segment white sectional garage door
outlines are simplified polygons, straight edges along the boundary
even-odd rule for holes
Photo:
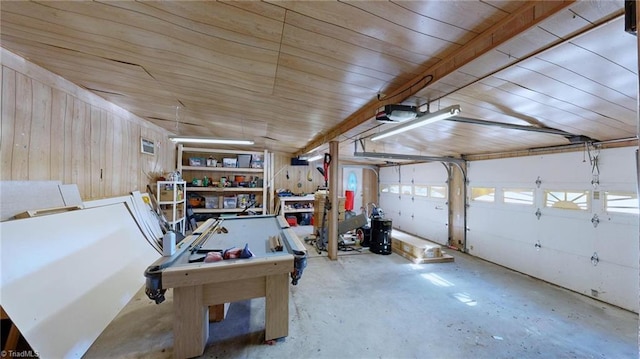
[[[607,150],[569,153],[471,162],[468,167],[469,195],[467,250],[471,254],[604,301],[637,312],[638,308],[638,218],[636,184],[635,148],[619,148]],[[597,154],[597,162],[592,160]]]
[[[385,211],[385,216],[392,219],[393,227],[403,231],[429,240],[444,245],[448,243],[448,216],[447,193],[447,172],[445,167],[439,163],[421,164],[380,168],[380,207]]]

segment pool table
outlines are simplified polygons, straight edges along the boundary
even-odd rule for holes
[[[218,309],[226,303],[265,296],[265,341],[288,336],[289,306],[289,276],[296,285],[306,265],[306,249],[282,216],[268,215],[254,216],[243,216],[209,219],[178,244],[175,254],[170,257],[162,257],[145,270],[147,296],[158,304],[164,301],[165,290],[173,287],[174,325],[174,358],[184,358],[202,355],[209,335],[209,307]],[[203,262],[207,252],[227,253],[230,248],[243,248],[247,246],[252,256],[248,258],[225,259],[214,262]]]

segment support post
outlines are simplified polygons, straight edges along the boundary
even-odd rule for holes
[[[640,72],[638,72],[640,69],[640,36],[636,35],[636,43],[637,47],[636,49],[638,56],[637,62],[638,84],[637,105],[636,103],[637,109],[636,113],[637,121],[637,137],[640,138]],[[637,187],[637,191],[638,199],[640,202],[640,144],[636,150],[636,157]],[[635,15],[636,19],[636,30],[640,29],[640,5],[637,1],[635,4],[636,11]],[[640,235],[638,239],[640,245]],[[638,250],[639,247],[635,249]],[[640,301],[640,295],[639,298]]]
[[[330,141],[329,146],[329,152],[331,156],[331,161],[329,171],[330,178],[329,179],[329,192],[331,204],[331,208],[328,226],[328,257],[332,260],[337,260],[338,238],[338,195],[339,187],[338,178],[339,180],[338,171],[339,167],[338,163],[339,153],[339,145],[338,141]]]

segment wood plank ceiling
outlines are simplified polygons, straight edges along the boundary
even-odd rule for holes
[[[544,128],[548,127],[601,141],[635,138],[638,88],[636,38],[624,31],[624,1],[479,1],[101,1],[18,1],[0,2],[0,39],[3,47],[176,134],[254,139],[258,148],[294,154],[305,153],[314,148],[327,149],[326,141],[339,139],[343,160],[366,161],[353,156],[355,144],[364,144],[366,151],[442,156],[473,155],[569,144],[563,136],[446,120],[373,143],[367,137],[393,125],[376,123],[374,116],[386,103],[413,104],[432,111],[454,104],[461,104],[463,118]]]

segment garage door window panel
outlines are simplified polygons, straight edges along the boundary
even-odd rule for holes
[[[637,194],[632,193],[614,192],[605,192],[605,211],[608,213],[618,213],[633,214],[637,215],[640,213],[638,203],[638,199]]]
[[[503,203],[507,204],[524,205],[534,205],[534,189],[512,188],[504,188],[502,192]]]
[[[544,197],[545,207],[567,210],[589,211],[590,207],[590,200],[589,191],[571,190],[545,190]]]
[[[495,202],[495,188],[491,187],[471,187],[471,201],[492,203]]]

